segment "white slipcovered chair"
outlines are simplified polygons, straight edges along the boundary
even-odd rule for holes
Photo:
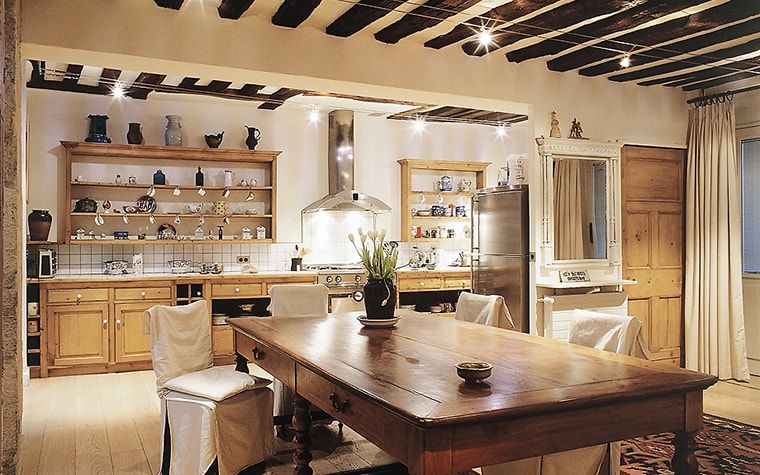
[[[511,329],[515,328],[514,324],[508,309],[502,296],[494,295],[480,295],[467,292],[461,292],[457,302],[455,317],[456,320],[464,321],[502,328]]]
[[[257,464],[274,454],[274,439],[272,419],[273,392],[267,387],[271,381],[235,371],[229,368],[213,367],[210,318],[206,301],[198,301],[184,307],[154,306],[145,313],[151,336],[151,353],[161,407],[162,433],[162,475],[187,475],[204,474],[215,467],[220,475],[236,474],[247,467]]]
[[[268,310],[273,318],[315,316],[326,316],[328,312],[328,290],[326,286],[319,284],[312,285],[274,285],[269,288],[269,293],[271,300]],[[283,385],[281,381],[275,379],[273,387],[275,396],[274,409],[274,416],[288,415],[292,413],[293,394],[292,389]]]
[[[588,347],[636,357],[646,358],[648,353],[641,332],[641,323],[636,317],[615,315],[579,309],[574,309],[571,318],[568,342]],[[620,463],[620,442],[581,448],[482,468],[482,475],[561,475],[565,474],[582,475],[600,475],[607,454],[609,454],[608,473],[612,475],[619,475]]]

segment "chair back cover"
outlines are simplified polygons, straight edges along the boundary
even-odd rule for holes
[[[641,331],[642,327],[641,322],[635,317],[610,314],[579,309],[573,309],[569,333],[568,342],[594,348],[631,356],[645,357],[647,352]]]
[[[508,309],[502,296],[494,295],[481,295],[468,292],[461,292],[458,299],[455,317],[455,319],[490,326],[505,328],[515,328]]]

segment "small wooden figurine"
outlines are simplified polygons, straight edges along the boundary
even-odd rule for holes
[[[583,130],[581,126],[581,123],[574,118],[572,122],[569,138],[576,139],[585,139],[585,137],[582,137]]]
[[[559,122],[557,118],[556,113],[557,112],[553,111],[551,113],[551,127],[549,135],[551,137],[561,138],[561,132],[559,128]]]

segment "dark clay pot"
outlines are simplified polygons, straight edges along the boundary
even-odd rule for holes
[[[33,241],[47,241],[52,223],[52,216],[48,210],[33,210],[28,217],[28,223],[30,238]]]
[[[129,123],[129,126],[127,136],[126,136],[128,144],[143,144],[143,136],[141,130],[141,123]]]
[[[396,305],[397,295],[396,287],[391,279],[369,279],[364,287],[364,301],[367,318],[372,319],[389,319],[393,317]]]

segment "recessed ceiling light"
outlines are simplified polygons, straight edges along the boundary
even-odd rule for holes
[[[631,63],[630,53],[626,53],[620,61],[620,63],[619,63],[622,68],[626,68],[630,67]]]
[[[481,46],[486,47],[493,43],[493,34],[491,30],[487,30],[483,27],[477,34],[478,41]]]
[[[425,129],[426,125],[424,117],[418,116],[414,119],[413,126],[415,132],[423,132]]]
[[[116,98],[122,98],[125,96],[125,92],[123,87],[122,87],[121,83],[118,82],[113,86],[112,91],[112,95]]]
[[[316,106],[312,106],[308,116],[310,124],[311,123],[316,123],[320,121],[320,117],[319,110]]]
[[[496,132],[497,136],[501,138],[506,136],[507,134],[507,126],[504,124],[500,124],[497,128]]]

